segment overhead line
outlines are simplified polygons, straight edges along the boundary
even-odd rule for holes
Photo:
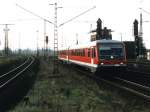
[[[93,7],[85,11],[74,17],[63,23],[58,26],[59,27],[60,27],[69,22],[73,20],[82,15],[95,8],[97,7],[95,6],[93,6]]]
[[[21,6],[17,4],[15,5],[22,9],[35,16],[41,19],[50,23],[54,25],[55,24],[50,21],[42,17],[37,14],[30,11]]]
[[[139,8],[142,10],[146,13],[150,15],[150,12],[147,11],[142,8]]]

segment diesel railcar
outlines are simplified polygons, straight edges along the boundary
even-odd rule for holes
[[[91,72],[95,72],[96,70],[100,71],[103,70],[124,69],[126,68],[126,55],[124,43],[119,41],[113,40],[95,40],[97,41],[90,42],[86,44],[80,45],[70,46],[69,48],[65,49],[59,50],[58,55],[59,60],[64,61],[70,63],[76,64],[87,68],[91,70]]]

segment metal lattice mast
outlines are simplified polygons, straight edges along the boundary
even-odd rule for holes
[[[37,58],[39,55],[39,42],[38,44],[39,38],[39,30],[35,31],[37,32]]]
[[[58,31],[57,27],[58,29],[57,24],[57,10],[58,6],[57,8],[57,3],[55,3],[55,11],[54,24],[54,66],[53,71],[54,75],[56,72],[57,74],[59,70],[58,69]]]
[[[142,12],[140,15],[140,29],[139,36],[142,37],[143,37],[143,31],[142,22],[143,24]]]
[[[45,58],[45,48],[46,36],[46,20],[44,20],[44,43],[43,52]]]
[[[31,11],[17,4],[16,5],[16,6],[29,13],[32,15],[37,17],[43,20],[44,20],[44,41],[43,52],[44,58],[45,56],[45,48],[46,34],[46,22],[47,22],[54,25],[55,24],[50,21],[46,19]]]
[[[0,24],[1,25],[5,25],[5,28],[3,29],[5,33],[5,42],[4,49],[5,55],[8,55],[9,50],[8,37],[8,32],[10,29],[9,30],[8,25],[14,25],[12,24]]]
[[[5,54],[8,55],[8,48],[9,50],[8,45],[8,33],[9,30],[8,27],[7,23],[4,30],[5,34]]]
[[[143,37],[143,33],[142,20],[143,22],[142,17],[142,12],[140,15],[140,25],[139,38],[140,42],[139,40],[139,55],[142,55],[142,49]]]

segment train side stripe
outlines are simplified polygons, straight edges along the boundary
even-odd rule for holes
[[[69,59],[69,62],[70,61],[74,63],[76,63],[80,65],[84,65],[97,68],[99,66],[95,64],[93,64],[82,62]],[[68,60],[63,58],[58,58],[62,60],[68,61]]]

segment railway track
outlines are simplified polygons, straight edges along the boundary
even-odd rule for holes
[[[91,76],[91,73],[87,71],[81,70],[77,68],[74,69],[77,70],[79,72],[80,72],[85,75],[99,82],[102,82],[118,88],[126,91],[136,95],[149,101],[150,101],[150,87],[145,85],[143,85],[140,83],[132,81],[129,81],[129,80],[118,77],[107,77],[103,78],[105,77],[100,77],[93,74]]]
[[[150,72],[150,61],[146,60],[137,61],[133,60],[135,61],[128,61],[128,71],[138,72],[146,74],[149,74]]]
[[[127,91],[143,98],[150,101],[150,87],[137,83],[136,83],[132,81],[128,81],[128,80],[117,77],[113,77],[113,78],[106,79],[102,79],[102,77],[100,80],[106,83],[114,86],[123,90]]]
[[[142,85],[144,85],[150,87],[150,73],[146,73],[137,71],[129,71],[128,69],[127,73],[123,73],[120,77],[122,77],[122,78],[133,82],[138,83]]]
[[[4,87],[8,87],[6,86],[8,85],[14,80],[18,77],[25,71],[34,63],[35,59],[32,57],[28,57],[26,61],[17,67],[8,72],[4,74],[0,75],[0,89],[1,91]]]

